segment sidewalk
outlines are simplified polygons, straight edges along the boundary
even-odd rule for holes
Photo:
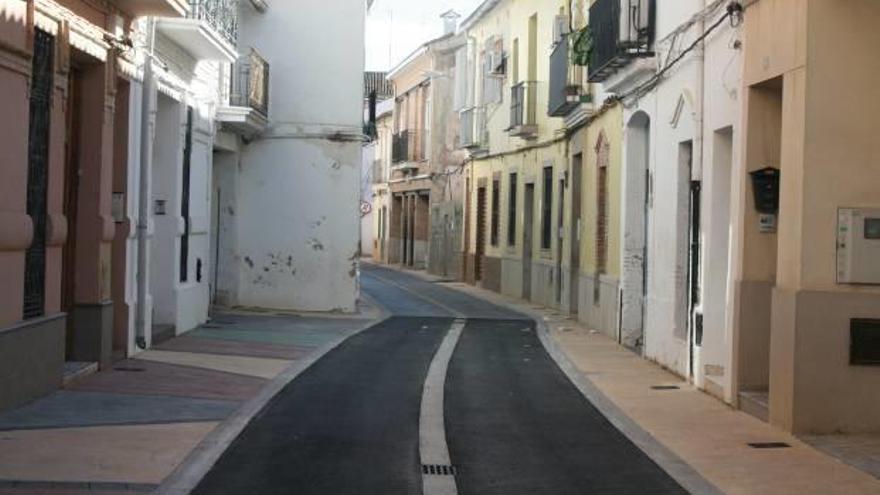
[[[694,388],[677,376],[634,354],[603,334],[592,331],[572,318],[559,312],[462,283],[452,282],[444,285],[530,315],[543,323],[552,342],[580,374],[577,378],[585,381],[613,405],[611,415],[620,414],[626,418],[609,417],[615,423],[634,422],[637,427],[688,465],[721,492],[729,494],[822,494],[880,494],[880,480],[843,462],[840,458],[819,451],[797,438],[732,408]],[[754,449],[747,444],[757,442],[782,442],[791,446],[783,449]],[[836,454],[845,449],[826,440],[823,451]],[[437,282],[443,280],[420,272],[404,272]],[[861,442],[862,449],[867,450],[866,444],[873,445],[875,455],[878,443],[874,437],[872,444],[868,439]],[[657,390],[650,388],[657,385],[674,385],[679,389]],[[811,438],[810,443],[818,444],[822,441]],[[847,459],[852,465],[860,464]]]
[[[209,449],[205,445],[232,423],[242,423],[303,367],[351,335],[377,322],[382,316],[374,306],[365,304],[357,315],[324,315],[239,311],[231,310],[214,314],[211,322],[130,359],[115,363],[111,369],[82,378],[51,395],[15,410],[0,413],[0,495],[44,494],[48,495],[127,494],[152,492],[186,460],[191,463],[194,451]]]

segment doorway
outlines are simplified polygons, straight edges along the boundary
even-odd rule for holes
[[[561,308],[563,296],[563,263],[562,263],[564,248],[564,236],[563,236],[565,204],[565,180],[561,178],[558,182],[558,188],[559,192],[558,197],[557,220],[555,236],[557,239],[556,248],[555,293],[555,300],[558,308]]]
[[[475,282],[481,282],[483,278],[483,267],[485,251],[486,237],[486,209],[487,195],[486,186],[478,187],[477,196],[476,243],[474,266],[474,272]]]
[[[624,260],[622,264],[622,276],[618,339],[621,344],[627,347],[638,350],[642,348],[647,309],[649,261],[647,249],[650,229],[649,217],[651,204],[652,177],[649,166],[651,122],[647,114],[641,111],[634,114],[627,126],[626,133],[625,199],[623,203],[624,211]]]
[[[778,239],[775,230],[762,232],[752,194],[749,173],[764,167],[774,167],[782,171],[782,132],[784,91],[783,76],[748,87],[745,136],[747,136],[742,176],[735,179],[746,186],[747,198],[738,214],[742,216],[742,244],[741,279],[737,281],[737,308],[734,316],[737,354],[736,373],[736,388],[741,409],[765,421],[769,418],[770,386],[770,347],[772,323],[772,299],[777,277]]]
[[[532,292],[531,288],[532,284],[532,266],[534,243],[534,210],[535,188],[534,183],[526,183],[524,193],[523,243],[522,258],[522,298],[530,301]]]
[[[569,238],[570,247],[569,306],[569,314],[578,315],[579,311],[580,262],[580,241],[582,216],[581,205],[581,189],[583,158],[582,153],[573,155],[570,182],[571,192],[571,227],[572,231]]]

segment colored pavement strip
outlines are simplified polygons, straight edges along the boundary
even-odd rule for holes
[[[297,360],[308,358],[323,345],[342,335],[353,333],[376,317],[375,313],[353,317],[227,312],[216,315],[212,322],[130,358],[115,363],[111,368],[75,381],[66,388],[21,407],[0,413],[0,495],[32,495],[133,494],[150,492],[160,484],[209,433]]]

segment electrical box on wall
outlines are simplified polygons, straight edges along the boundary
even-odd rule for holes
[[[841,208],[838,212],[837,243],[837,282],[843,284],[859,284],[880,285],[880,208]]]

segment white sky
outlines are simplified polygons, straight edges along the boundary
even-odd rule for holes
[[[456,10],[463,18],[468,16],[483,0],[376,0],[367,18],[366,29],[366,70],[385,71],[393,67],[422,43],[442,35],[443,31],[443,20],[438,16],[450,9]]]

